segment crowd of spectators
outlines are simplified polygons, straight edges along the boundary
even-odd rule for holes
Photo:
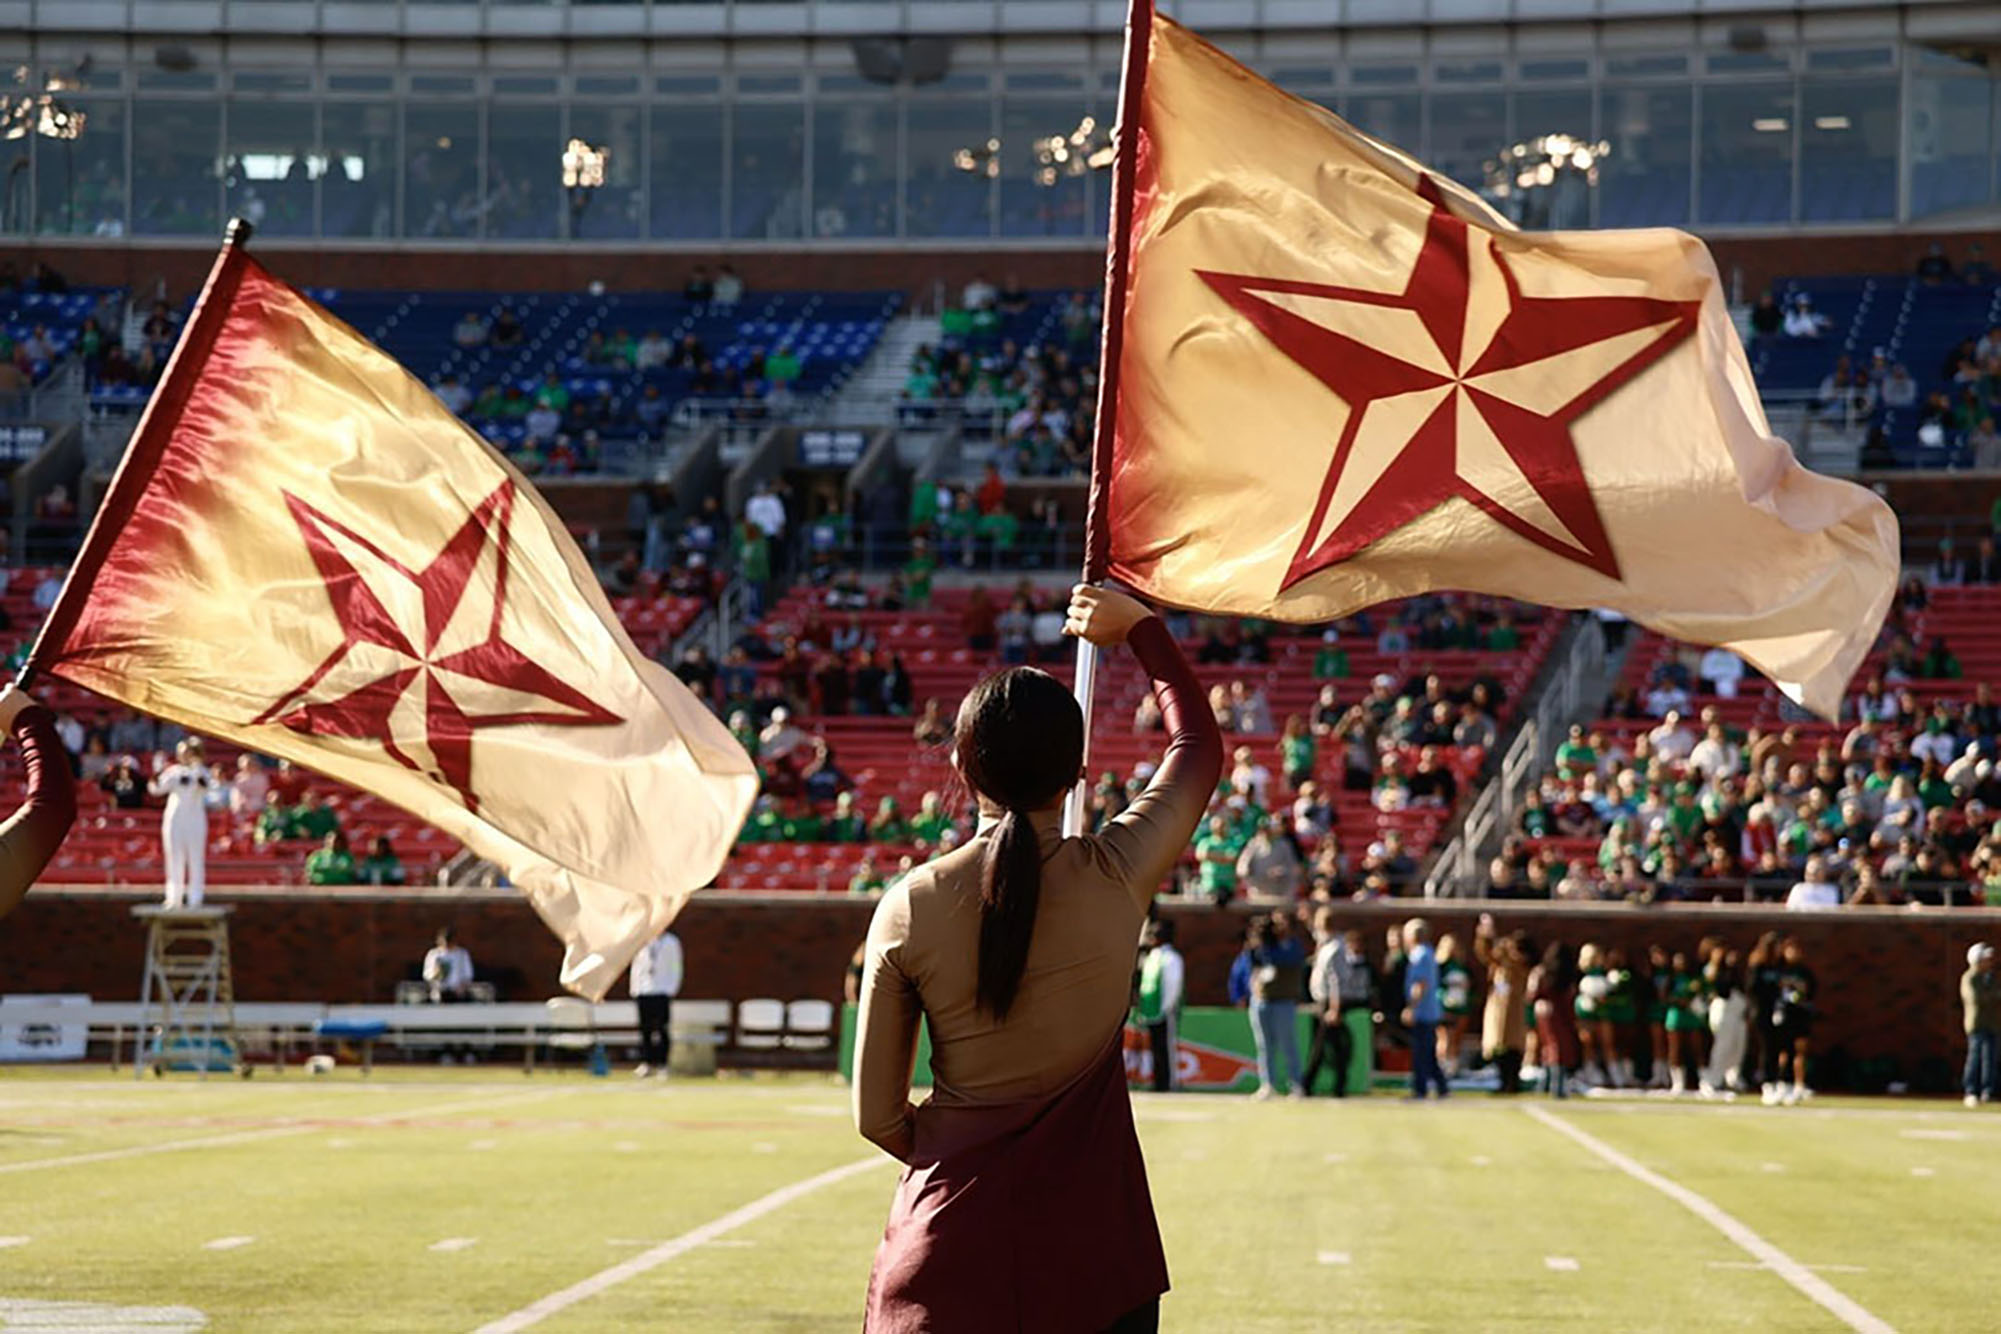
[[[1655,945],[1633,953],[1594,940],[1539,942],[1524,931],[1505,932],[1483,914],[1469,941],[1446,932],[1435,941],[1422,919],[1389,927],[1382,947],[1372,955],[1364,931],[1339,928],[1334,908],[1305,904],[1249,918],[1226,984],[1231,1003],[1250,1009],[1259,1054],[1261,1095],[1318,1093],[1320,1070],[1331,1068],[1331,1093],[1345,1096],[1350,1042],[1409,1049],[1414,1076],[1434,1070],[1441,1084],[1475,1070],[1492,1069],[1492,1091],[1508,1096],[1534,1085],[1558,1098],[1590,1087],[1648,1089],[1726,1098],[1757,1089],[1766,1103],[1796,1103],[1811,1097],[1809,1073],[1820,984],[1801,941],[1768,931],[1748,953],[1711,936],[1689,952]],[[1313,1018],[1313,1054],[1301,1069],[1294,1014],[1304,1004]]]
[[[1846,704],[1842,726],[1832,731],[1785,723],[1739,728],[1713,703],[1694,708],[1697,697],[1733,698],[1744,669],[1730,654],[1712,649],[1698,660],[1699,681],[1677,655],[1661,665],[1645,693],[1619,692],[1606,706],[1600,727],[1573,726],[1538,785],[1526,793],[1511,835],[1489,870],[1491,895],[1651,901],[1728,895],[1813,907],[1859,904],[2001,903],[2001,710],[1987,681],[1960,688],[1961,667],[1944,637],[1934,636],[1921,651],[1893,618],[1881,668],[1864,679]],[[1904,592],[1900,612],[1923,608],[1924,586],[1914,582]],[[1926,702],[1911,682],[1950,687]]]
[[[1035,306],[1035,301],[1012,275],[1001,288],[978,276],[964,288],[959,305],[944,312],[939,342],[916,349],[902,391],[903,404],[920,412],[931,404],[958,408],[970,435],[991,439],[1000,473],[1013,477],[1077,476],[1089,468],[1097,383],[1096,357],[1102,305],[1096,293],[1074,292],[1057,300],[1027,343],[1016,336]]]
[[[533,385],[500,377],[475,386],[450,371],[437,376],[431,387],[445,407],[483,432],[529,475],[564,476],[600,470],[606,440],[657,439],[663,434],[680,397],[723,400],[741,420],[784,418],[794,405],[793,390],[804,368],[790,344],[752,348],[742,364],[717,365],[711,349],[693,332],[670,337],[657,328],[593,330],[573,359],[578,375],[565,376],[552,369]],[[452,342],[462,352],[517,349],[527,336],[520,317],[505,305],[489,313],[469,309],[452,328]],[[733,310],[744,298],[744,281],[726,264],[714,273],[697,265],[682,293],[694,307]],[[632,374],[642,377],[637,392],[625,393]]]
[[[1212,688],[1209,703],[1221,730],[1238,738],[1228,770],[1195,836],[1183,889],[1223,906],[1240,897],[1253,901],[1375,899],[1410,891],[1419,868],[1399,829],[1377,817],[1432,808],[1444,813],[1457,805],[1461,783],[1452,761],[1463,752],[1493,744],[1498,687],[1488,679],[1449,689],[1438,675],[1421,673],[1401,683],[1386,674],[1374,677],[1361,697],[1347,704],[1326,670],[1336,666],[1324,653],[1315,668],[1321,686],[1311,714],[1292,714],[1276,729],[1262,688],[1242,679]],[[1123,785],[1107,773],[1092,788],[1088,804],[1094,823],[1115,817],[1152,774],[1144,763]],[[1342,829],[1337,791],[1368,794],[1372,818],[1364,829]],[[1147,696],[1136,709],[1135,731],[1158,730],[1159,712]],[[1263,761],[1275,757],[1277,773]]]
[[[1223,730],[1237,739],[1233,762],[1184,864],[1182,890],[1216,902],[1381,897],[1413,885],[1419,864],[1396,827],[1341,830],[1336,792],[1363,793],[1375,814],[1452,809],[1461,794],[1461,757],[1491,748],[1498,733],[1499,682],[1485,675],[1453,688],[1435,673],[1354,681],[1347,642],[1402,652],[1429,645],[1510,651],[1521,644],[1513,607],[1499,600],[1444,595],[1413,600],[1387,615],[1358,615],[1318,631],[1310,669],[1318,694],[1310,711],[1276,718],[1265,687],[1250,676],[1215,686],[1209,702]],[[910,717],[915,748],[937,752],[947,743],[951,723],[942,699],[921,701],[901,655],[879,644],[861,611],[928,608],[934,563],[920,540],[908,567],[873,585],[850,570],[829,568],[789,619],[756,622],[739,634],[719,663],[696,645],[673,666],[679,677],[723,717],[758,764],[766,793],[743,831],[744,842],[898,843],[902,833],[894,798],[885,798],[873,821],[856,818],[857,785],[827,736],[809,729],[820,719],[853,716]],[[1063,598],[1025,578],[1012,587],[976,585],[955,610],[962,644],[969,652],[1000,665],[1057,663],[1075,650],[1063,634]],[[1172,615],[1169,627],[1204,664],[1259,666],[1273,661],[1273,626],[1258,620]],[[1094,830],[1121,813],[1152,777],[1153,763],[1143,760],[1129,773],[1103,772],[1089,785],[1088,818]],[[946,849],[972,832],[972,813],[933,791],[924,797],[925,815],[942,811],[944,824],[917,830],[920,854]],[[1163,726],[1151,694],[1142,693],[1132,719],[1135,734],[1157,734]],[[783,506],[752,501],[752,514],[782,529]],[[694,527],[706,536],[721,522],[713,508]],[[741,524],[760,543],[766,535],[757,517]],[[881,876],[858,876],[857,889],[880,888]]]

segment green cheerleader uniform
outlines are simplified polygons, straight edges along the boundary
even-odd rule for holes
[[[1600,991],[1609,996],[1609,990],[1602,985],[1606,983],[1606,974],[1604,969],[1587,969],[1581,976],[1574,1005],[1574,1010],[1577,1020],[1595,1023],[1601,1016],[1601,1001],[1590,993]],[[1594,988],[1588,985],[1594,978],[1602,986]]]
[[[1668,1032],[1696,1032],[1706,1028],[1703,1014],[1701,978],[1687,973],[1674,973],[1669,981],[1665,1025]]]
[[[1455,959],[1440,965],[1440,979],[1439,984],[1441,1008],[1446,1016],[1455,1018],[1469,1015],[1472,1007],[1472,980],[1470,972],[1464,964]]]
[[[1607,989],[1603,1018],[1616,1025],[1629,1025],[1635,1022],[1637,1015],[1634,975],[1630,969],[1622,968],[1608,971],[1606,975]]]

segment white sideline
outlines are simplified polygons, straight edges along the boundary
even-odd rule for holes
[[[1564,1119],[1535,1106],[1525,1106],[1524,1112],[1539,1122],[1567,1136],[1614,1167],[1668,1196],[1723,1234],[1781,1278],[1859,1334],[1895,1334],[1894,1327],[1883,1321],[1702,1195],[1654,1171]]]
[[[477,1328],[474,1334],[514,1334],[659,1266],[781,1208],[802,1197],[866,1171],[889,1165],[893,1161],[877,1153],[867,1157],[782,1187],[727,1214]]]
[[[307,1133],[324,1128],[313,1120],[299,1123],[65,1156],[0,1164],[0,1175],[48,1168],[105,1162],[155,1154],[227,1146]],[[437,1115],[550,1096],[559,1091],[553,1088],[517,1094],[465,1099],[355,1119],[358,1124],[379,1125],[419,1117]]]

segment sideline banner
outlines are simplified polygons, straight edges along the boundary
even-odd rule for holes
[[[1257,1085],[1255,1046],[1247,1010],[1227,1007],[1189,1007],[1182,1012],[1177,1045],[1179,1088],[1191,1092],[1255,1092]],[[1357,1092],[1369,1089],[1373,1076],[1373,1028],[1369,1015],[1358,1011],[1346,1016],[1355,1038],[1347,1088]],[[1152,1073],[1151,1056],[1145,1031],[1129,1022],[1124,1029],[1124,1054],[1128,1084],[1135,1089],[1150,1089]],[[851,1004],[843,1007],[839,1067],[843,1079],[851,1079],[858,1007]],[[927,1087],[931,1084],[929,1030],[921,1024],[912,1086]],[[1311,1018],[1302,1011],[1299,1017],[1300,1051],[1303,1062],[1311,1040]],[[1316,1093],[1331,1090],[1331,1081],[1323,1075]]]
[[[76,1007],[78,1015],[74,1023],[18,1023],[0,1018],[0,1063],[32,1063],[81,1061],[85,1058],[88,1032],[87,1010],[92,998],[85,994],[0,995],[0,1015],[4,1016],[6,1004],[38,1009]]]

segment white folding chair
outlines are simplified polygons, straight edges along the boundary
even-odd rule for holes
[[[744,1050],[771,1051],[779,1048],[786,1021],[786,1006],[776,999],[753,999],[740,1002],[736,1008],[736,1046]]]
[[[789,1050],[824,1051],[831,1047],[833,1038],[834,1010],[832,1004],[822,999],[793,1000],[786,1008],[783,1044]]]

